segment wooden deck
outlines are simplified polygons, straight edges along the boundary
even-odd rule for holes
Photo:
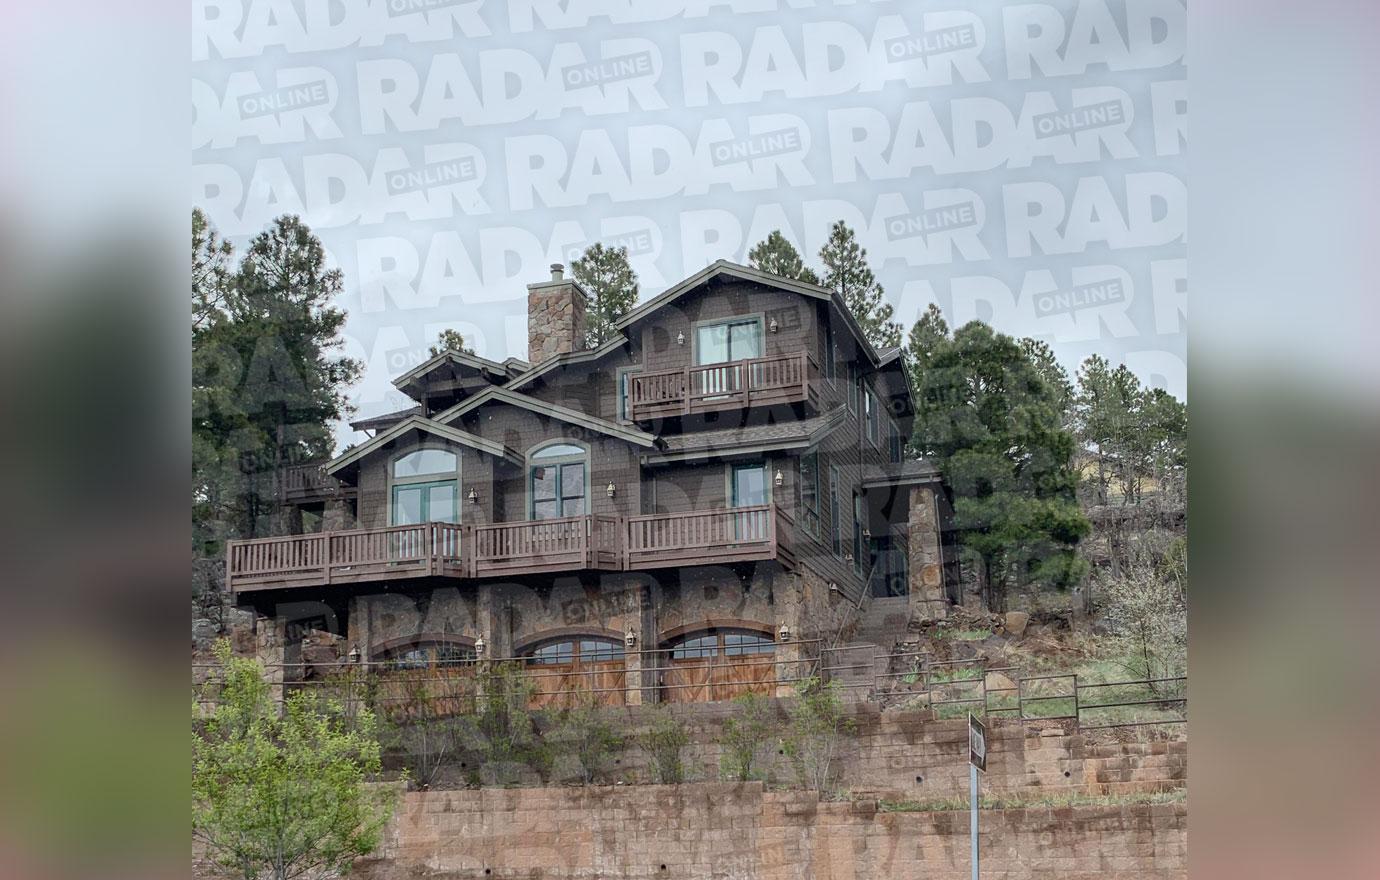
[[[665,371],[636,373],[630,376],[628,408],[632,421],[641,421],[750,407],[802,403],[818,407],[818,365],[808,351],[790,355],[751,359]]]
[[[235,592],[380,581],[431,576],[478,578],[566,572],[580,570],[631,571],[689,565],[774,560],[793,567],[793,524],[788,515],[773,504],[753,507],[625,518],[598,514],[554,519],[473,526],[439,523],[287,536],[228,542],[226,588]]]
[[[293,503],[300,503],[325,500],[338,497],[354,497],[356,489],[324,473],[323,467],[325,463],[320,461],[284,468],[282,472],[282,489],[284,500]]]

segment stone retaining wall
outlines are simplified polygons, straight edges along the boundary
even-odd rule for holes
[[[404,794],[379,855],[359,863],[357,876],[371,880],[546,878],[638,878],[642,880],[854,880],[858,878],[922,877],[928,880],[961,880],[968,877],[968,812],[882,812],[875,801],[820,802],[812,793],[765,791],[761,783],[712,783],[675,786],[613,786],[578,788],[488,789]],[[1186,877],[1187,805],[1172,804],[985,811],[982,818],[983,877],[1009,880],[1050,876],[1068,880],[1141,880]]]

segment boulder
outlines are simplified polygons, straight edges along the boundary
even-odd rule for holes
[[[1006,613],[1003,625],[1007,633],[1017,636],[1023,634],[1030,620],[1030,616],[1028,613],[1019,611],[1012,611]]]

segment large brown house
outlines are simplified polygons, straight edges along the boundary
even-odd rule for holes
[[[613,339],[586,349],[586,293],[555,264],[550,280],[528,286],[529,359],[498,362],[453,350],[440,354],[394,380],[417,406],[354,424],[373,436],[323,466],[298,469],[285,482],[286,497],[301,510],[305,534],[230,543],[226,581],[237,602],[274,622],[290,661],[302,623],[335,633],[352,657],[412,666],[509,657],[551,673],[543,690],[592,689],[607,703],[720,699],[747,689],[773,691],[824,646],[852,639],[870,603],[902,620],[939,610],[945,599],[944,496],[933,468],[903,456],[912,421],[910,390],[899,350],[877,351],[868,343],[837,293],[721,260],[641,304],[617,322]]]

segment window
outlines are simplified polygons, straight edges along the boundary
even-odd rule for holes
[[[804,526],[808,534],[819,536],[819,480],[818,455],[815,451],[799,457],[799,471],[800,477],[798,485],[800,494],[800,508]]]
[[[706,365],[762,357],[762,325],[760,319],[752,318],[699,326],[696,330],[696,346],[695,355],[697,365]]]
[[[459,521],[457,472],[459,468],[459,455],[443,449],[425,448],[402,455],[393,461],[389,516],[391,525],[416,525],[429,522],[455,523]],[[448,479],[436,479],[444,474]]]
[[[841,514],[838,496],[839,492],[840,477],[838,467],[830,467],[829,501],[830,505],[831,537],[832,551],[837,556],[842,556]]]
[[[837,378],[837,365],[839,358],[839,353],[837,349],[831,321],[826,318],[824,325],[825,333],[825,376],[831,384],[836,384]]]
[[[420,669],[440,667],[469,665],[475,662],[476,656],[472,647],[451,641],[421,640],[410,644],[395,647],[383,652],[378,658],[389,668],[400,669]]]
[[[733,465],[731,483],[731,506],[735,508],[743,507],[762,506],[768,503],[765,465],[761,463]]]
[[[398,479],[405,479],[434,474],[453,474],[458,468],[458,458],[454,453],[441,449],[427,448],[408,453],[396,459],[393,464],[393,478]]]
[[[864,536],[864,517],[863,500],[861,495],[855,494],[853,500],[854,504],[853,519],[853,545],[854,567],[856,572],[861,574],[864,567],[864,554],[866,550]]]
[[[619,371],[617,375],[618,393],[618,399],[617,416],[620,421],[630,421],[629,410],[629,404],[631,377],[634,370],[630,369],[624,369]]]
[[[530,455],[529,518],[535,520],[584,515],[586,511],[587,486],[586,473],[586,451],[581,447],[566,443],[544,446]]]
[[[898,425],[892,420],[888,420],[889,458],[892,463],[901,463],[904,458],[904,449],[905,443]]]
[[[671,644],[671,660],[711,660],[720,656],[738,656],[775,653],[775,643],[772,639],[759,633],[736,631],[708,631],[689,636]]]
[[[610,639],[592,637],[550,642],[529,651],[524,659],[528,665],[578,665],[582,663],[595,663],[623,661],[625,657],[623,643]]]
[[[879,422],[880,416],[878,402],[874,393],[869,388],[865,393],[864,399],[867,439],[876,446],[880,446],[879,433]]]
[[[850,362],[847,372],[847,407],[850,414],[857,415],[858,409],[858,396],[860,384],[856,366]]]

